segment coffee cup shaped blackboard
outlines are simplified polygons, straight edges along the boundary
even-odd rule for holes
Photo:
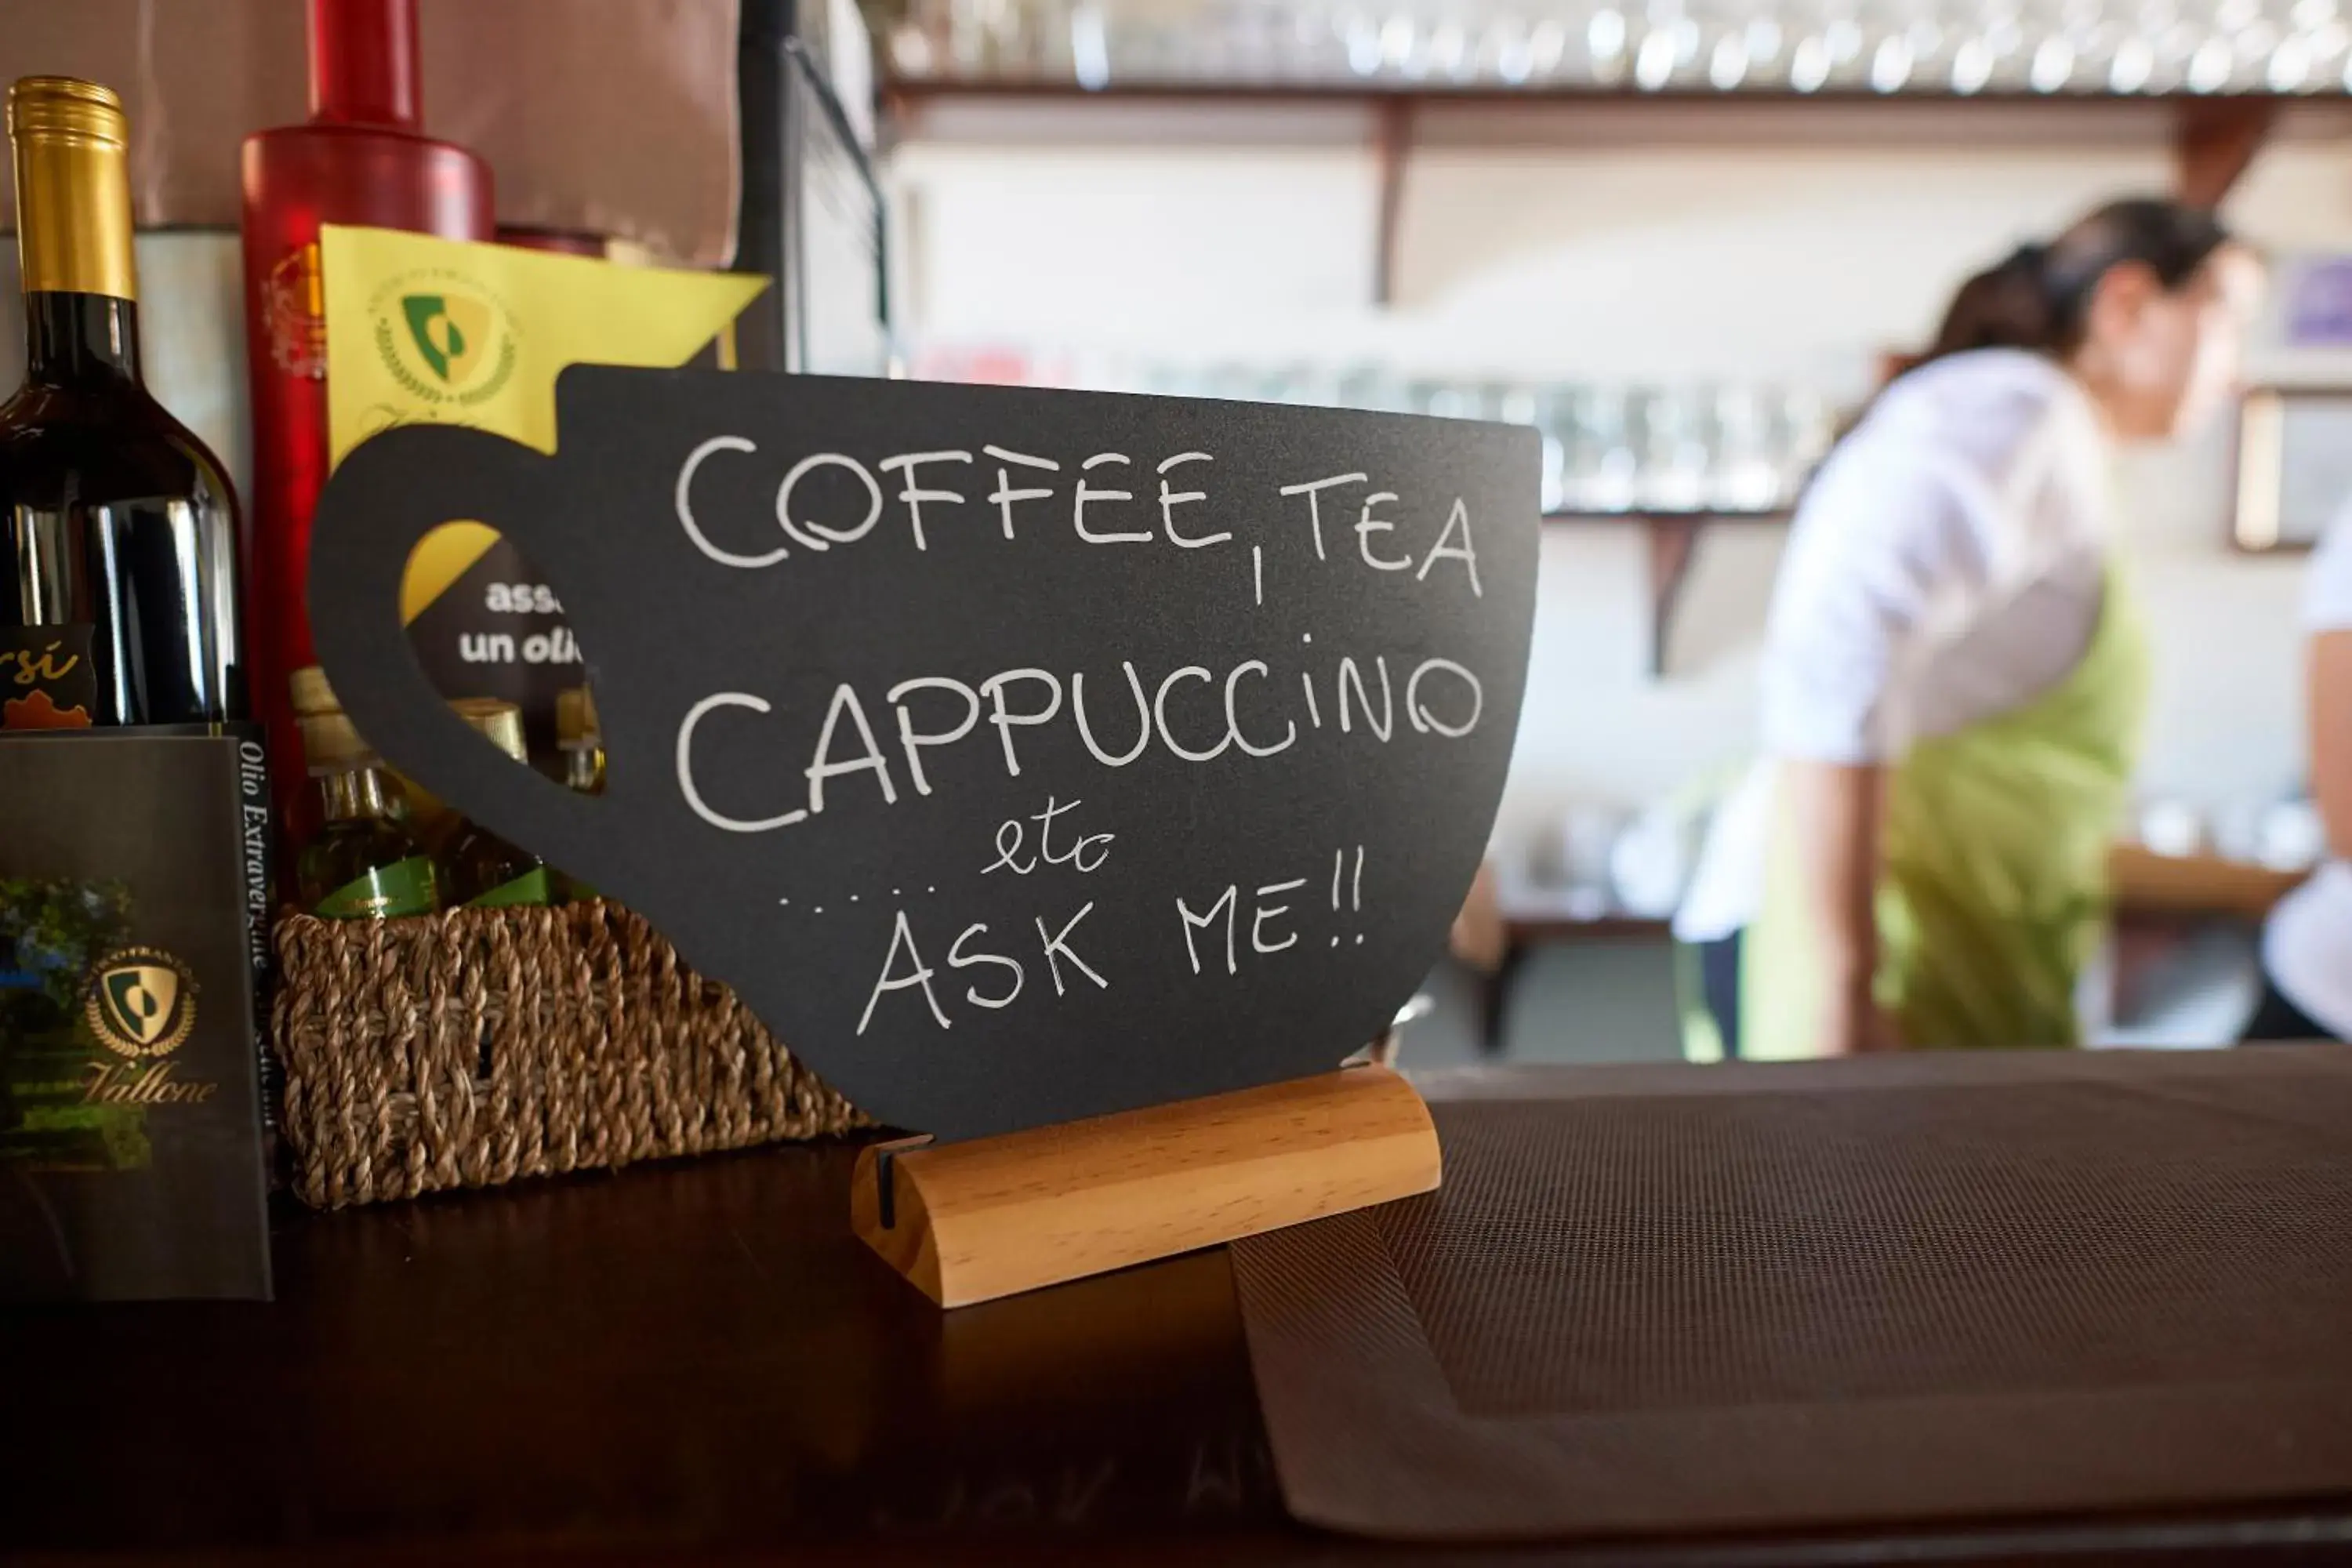
[[[649,918],[695,968],[729,984],[813,1068],[878,1121],[948,1139],[981,1136],[1326,1071],[1379,1035],[1434,963],[1487,843],[1520,712],[1538,562],[1538,438],[1525,427],[1222,401],[825,378],[578,366],[562,373],[556,456],[460,427],[409,426],[373,437],[340,466],[317,510],[309,595],[320,657],[357,724],[394,764],[464,813]],[[593,679],[608,763],[604,795],[577,795],[499,754],[446,709],[407,646],[399,614],[402,570],[421,537],[454,519],[481,521],[514,540],[562,603]]]

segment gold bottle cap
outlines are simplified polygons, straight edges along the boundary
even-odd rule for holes
[[[341,706],[321,668],[314,665],[296,669],[289,679],[292,706],[298,717],[340,712]]]
[[[128,124],[119,96],[102,86],[78,79],[42,76],[19,79],[9,90],[6,115],[15,160],[20,266],[24,291],[89,293],[128,300],[136,298],[131,199],[127,168]]]
[[[359,734],[347,715],[331,711],[302,716],[298,721],[310,772],[313,776],[351,771],[376,763],[376,755]]]
[[[119,95],[101,85],[79,79],[55,76],[33,76],[16,79],[8,95],[8,129],[12,138],[31,136],[88,141],[121,152],[128,152],[127,121]]]
[[[584,686],[560,691],[557,695],[557,729],[560,745],[567,749],[583,749],[595,746],[601,740],[600,724],[592,689]]]
[[[452,701],[451,706],[466,721],[517,762],[527,762],[528,756],[520,707],[511,702],[489,699],[460,699]]]

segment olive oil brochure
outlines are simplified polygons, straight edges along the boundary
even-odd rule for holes
[[[118,730],[0,739],[0,793],[8,824],[0,834],[0,1300],[131,1300],[180,1297],[267,1298],[270,1292],[266,1202],[265,1066],[257,1046],[256,977],[268,933],[268,820],[263,750],[256,731],[211,735]]]

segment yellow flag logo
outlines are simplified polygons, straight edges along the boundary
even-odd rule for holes
[[[514,316],[493,289],[447,267],[415,269],[390,280],[367,302],[375,350],[383,372],[416,409],[471,410],[501,395],[518,367],[522,342]],[[329,342],[331,405],[336,353]],[[329,290],[331,314],[336,296]]]
[[[464,385],[489,358],[488,351],[495,328],[493,312],[486,302],[464,295],[435,294],[410,294],[402,299],[401,307],[411,340],[425,365],[442,384],[455,387]]]

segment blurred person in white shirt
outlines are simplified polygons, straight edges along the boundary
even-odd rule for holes
[[[1767,1059],[1898,1047],[2064,1046],[2079,1041],[2074,982],[2104,934],[2106,854],[2137,755],[2147,680],[2146,640],[2116,552],[2110,465],[2119,443],[2171,440],[2208,418],[2235,390],[2242,336],[2263,288],[2263,265],[2205,210],[2152,199],[2115,202],[1969,280],[1953,300],[1930,353],[1885,389],[1831,455],[1801,500],[1770,614],[1762,674],[1764,759],[1719,811],[1675,931],[1699,950],[1708,1007],[1731,1055]]]
[[[2326,857],[2313,876],[2275,907],[2265,924],[2263,947],[2263,994],[2243,1034],[2247,1040],[2352,1040],[2352,507],[2340,513],[2311,559],[2305,595],[2307,721],[2311,792],[2326,831]]]

